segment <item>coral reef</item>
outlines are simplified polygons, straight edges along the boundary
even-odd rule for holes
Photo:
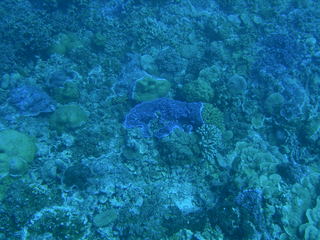
[[[76,38],[78,37],[72,34],[61,34],[55,38],[57,38],[57,40],[49,47],[48,52],[48,54],[58,54],[63,55],[68,54],[78,48],[82,48],[84,46],[83,45],[79,39]]]
[[[308,209],[306,212],[307,220],[308,218],[308,223],[304,224],[299,227],[299,232],[303,235],[304,239],[309,240],[317,239],[320,237],[319,226],[319,215],[317,214],[319,210],[320,204],[320,198],[318,197],[316,202],[316,206],[313,208]]]
[[[298,1],[181,0],[144,1],[140,0],[17,0],[1,0],[0,5],[1,22],[0,87],[0,239],[30,239],[195,240],[278,240],[319,239],[320,119],[320,17],[319,1],[302,0]]]
[[[69,82],[65,82],[62,87],[60,87],[53,89],[53,91],[54,99],[58,102],[64,104],[68,103],[75,102],[80,99],[80,93],[78,84],[75,82],[67,81]]]
[[[304,57],[304,46],[296,40],[296,39],[292,34],[286,33],[275,33],[263,37],[262,43],[264,47],[260,54],[259,53],[260,58],[256,66],[264,74],[269,74],[275,77],[279,77],[287,72],[287,69],[291,69],[298,66]]]

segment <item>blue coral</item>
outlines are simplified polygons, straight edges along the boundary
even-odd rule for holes
[[[276,33],[265,36],[261,42],[261,49],[258,53],[258,59],[254,67],[254,71],[260,75],[266,75],[271,76],[276,78],[284,75],[288,73],[288,71],[299,67],[299,65],[305,57],[304,47],[297,41],[295,37],[288,34]]]
[[[179,128],[187,132],[191,132],[193,128],[202,125],[203,121],[201,115],[202,103],[196,103],[198,102],[190,103],[169,99],[167,98],[162,98],[151,101],[147,101],[137,105],[133,108],[130,111],[126,116],[124,124],[126,128],[133,128],[137,127],[142,129],[143,135],[145,137],[153,137],[162,138],[168,136],[175,128]]]
[[[36,116],[41,113],[48,112],[52,112],[55,110],[56,106],[55,102],[51,98],[48,94],[41,89],[34,86],[22,85],[11,90],[9,98],[10,103],[14,105],[18,110],[21,115],[26,116]]]

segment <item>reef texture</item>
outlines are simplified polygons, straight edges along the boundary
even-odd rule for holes
[[[98,240],[102,239],[125,240],[320,240],[320,158],[320,0],[252,0],[248,1],[234,0],[107,0],[0,0],[0,49],[0,240]]]

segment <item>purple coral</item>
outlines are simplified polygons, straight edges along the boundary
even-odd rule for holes
[[[180,128],[187,132],[191,132],[193,128],[202,125],[203,121],[201,115],[202,103],[189,103],[165,98],[161,98],[152,101],[148,101],[137,105],[133,108],[130,111],[126,116],[124,124],[126,128],[132,128],[136,127],[141,128],[145,137],[149,137],[154,136],[160,138],[167,136],[176,128]]]
[[[55,109],[55,103],[47,93],[40,89],[34,86],[24,85],[23,86],[17,87],[11,90],[9,99],[10,103],[14,105],[19,111],[21,115],[26,116],[36,116],[44,112],[53,112]]]

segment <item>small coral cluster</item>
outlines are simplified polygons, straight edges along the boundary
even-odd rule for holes
[[[211,124],[203,124],[202,126],[197,129],[197,133],[201,136],[199,144],[202,150],[203,157],[207,160],[213,162],[216,157],[218,150],[219,147],[221,147],[222,141],[222,133],[220,129],[216,126]]]

